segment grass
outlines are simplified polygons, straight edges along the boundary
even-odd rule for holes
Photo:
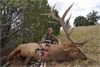
[[[95,37],[91,40],[86,44],[85,44],[79,48],[85,53],[85,54],[88,58],[87,61],[77,60],[73,61],[69,64],[71,64],[71,67],[99,67],[100,65],[100,25],[97,25],[93,26],[79,27],[75,28],[71,36],[74,40],[79,41],[81,41],[87,39],[91,37]],[[61,34],[57,37],[61,40],[61,43],[67,43],[68,41],[63,30],[61,30]],[[63,67],[65,66],[60,66]]]

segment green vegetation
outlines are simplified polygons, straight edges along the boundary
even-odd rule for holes
[[[82,16],[75,17],[77,18],[74,20],[75,27],[76,26],[86,26],[98,24],[97,21],[100,20],[100,15],[98,15],[98,12],[93,10],[93,11],[88,14],[87,15],[86,17]]]
[[[46,32],[48,27],[50,26],[54,28],[54,34],[58,35],[60,30],[60,24],[55,20],[49,16],[44,16],[40,14],[42,14],[50,12],[51,8],[47,1],[48,0],[4,0],[0,1],[0,16],[1,14],[0,19],[0,36],[1,34],[0,40],[1,44],[0,42],[0,48],[5,48],[17,45],[24,43],[32,42],[36,42],[40,41],[42,37],[45,33]],[[58,15],[58,11],[56,10],[54,10],[56,15],[56,16],[60,17]],[[53,23],[48,23],[51,22]]]

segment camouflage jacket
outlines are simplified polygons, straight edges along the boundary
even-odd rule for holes
[[[59,41],[57,37],[55,35],[46,33],[42,38],[42,42],[46,42],[44,41],[49,40],[51,41],[51,44],[58,43],[59,43]]]

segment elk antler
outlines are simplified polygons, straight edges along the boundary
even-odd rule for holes
[[[52,8],[50,13],[45,13],[40,15],[48,15],[57,20],[57,22],[58,20],[61,25],[66,35],[66,36],[71,43],[74,44],[83,44],[87,43],[90,39],[93,39],[91,38],[85,41],[81,42],[77,42],[73,40],[70,36],[73,30],[73,27],[70,33],[68,29],[68,24],[67,26],[64,20],[67,14],[73,5],[75,3],[72,3],[67,10],[66,10],[61,18],[55,16],[55,14],[53,10],[54,10],[55,4],[53,8]],[[70,20],[71,15],[69,18]]]

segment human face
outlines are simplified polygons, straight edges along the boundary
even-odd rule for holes
[[[48,30],[48,34],[52,34],[53,30],[52,32],[52,28],[49,28]]]

